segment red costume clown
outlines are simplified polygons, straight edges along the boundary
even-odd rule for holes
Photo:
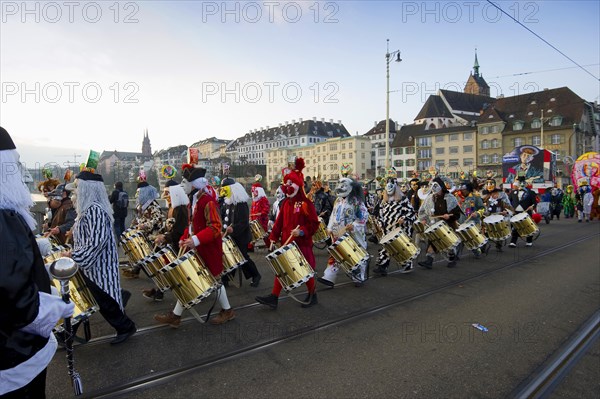
[[[304,183],[304,177],[302,173],[305,161],[301,158],[296,158],[294,170],[284,169],[283,174],[284,175],[282,189],[286,195],[286,199],[281,202],[280,209],[269,238],[272,244],[279,242],[285,243],[294,241],[314,271],[316,264],[315,257],[312,249],[313,245],[312,237],[318,228],[319,222],[314,205],[307,197],[303,189]],[[276,277],[271,295],[263,297],[254,298],[260,303],[276,309],[282,286]],[[307,282],[308,294],[302,307],[309,307],[317,304],[317,300],[315,288],[315,281],[312,276]]]
[[[268,231],[268,218],[270,209],[270,205],[265,192],[260,183],[262,176],[256,174],[255,178],[255,182],[252,186],[251,190],[252,194],[252,203],[250,211],[250,220],[257,220],[265,231]],[[265,238],[265,244],[268,248],[270,246],[270,242],[268,238]],[[251,242],[248,246],[251,251],[254,248]]]

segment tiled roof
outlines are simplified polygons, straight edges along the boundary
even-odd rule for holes
[[[223,144],[228,144],[231,140],[220,139],[213,137],[205,139],[204,139],[194,143],[189,146],[192,147],[198,147],[204,144],[212,143]]]
[[[430,95],[421,109],[418,115],[413,119],[415,120],[439,117],[451,118],[454,117],[439,95]]]
[[[462,112],[469,112],[478,113],[482,110],[487,108],[497,100],[488,96],[471,94],[462,92],[458,92],[446,90],[439,90],[440,94],[449,104],[453,112],[458,114]]]
[[[383,120],[379,122],[378,121],[377,125],[372,128],[366,133],[365,132],[364,136],[368,136],[376,134],[385,133],[386,129],[386,120]],[[396,131],[396,123],[391,119],[389,119],[389,131],[395,133]]]

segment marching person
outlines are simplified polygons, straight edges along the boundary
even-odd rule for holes
[[[170,179],[165,184],[163,195],[169,207],[164,225],[156,236],[153,244],[162,248],[169,244],[175,254],[179,253],[179,241],[187,229],[189,221],[188,210],[189,200],[182,187],[177,181]],[[154,301],[162,301],[164,295],[162,291],[155,288],[142,290],[143,296]]]
[[[413,178],[409,181],[410,187],[410,188],[406,195],[408,196],[409,201],[415,212],[418,212],[419,210],[420,205],[421,201],[418,195],[418,191],[421,185],[421,184],[418,178]]]
[[[5,129],[0,126],[0,157],[2,189],[0,191],[0,231],[11,233],[1,235],[3,249],[0,261],[0,346],[0,398],[44,398],[46,385],[46,369],[57,349],[57,341],[52,331],[61,318],[70,317],[73,313],[74,303],[66,304],[59,295],[51,295],[50,280],[33,232],[36,227],[36,222],[29,209],[34,205],[31,195],[22,178],[22,167],[13,140]]]
[[[256,175],[255,178],[256,182],[251,186],[252,202],[250,213],[250,220],[257,220],[266,233],[268,230],[268,225],[270,206],[269,201],[263,188],[260,183],[262,179],[262,175]],[[254,248],[252,241],[247,244],[248,249],[251,253]],[[270,245],[268,237],[264,237],[265,246],[269,249]]]
[[[268,230],[266,231],[270,233],[270,232],[279,213],[281,203],[286,197],[282,189],[282,186],[279,186],[276,191],[275,196],[275,200],[272,205],[269,217]]]
[[[531,216],[534,209],[537,203],[537,196],[533,191],[526,187],[525,180],[522,176],[520,178],[512,182],[513,189],[510,194],[509,198],[512,206],[517,214],[519,213],[526,212]],[[509,247],[513,248],[517,246],[516,243],[519,237],[519,235],[516,229],[512,227],[512,235]],[[530,247],[533,246],[533,236],[526,237],[526,247]]]
[[[112,226],[113,221],[111,208],[101,175],[87,171],[82,171],[76,177],[74,185],[76,192],[76,199],[75,206],[78,215],[73,228],[73,237],[74,243],[72,251],[68,251],[62,254],[72,258],[79,266],[87,286],[99,305],[101,315],[117,332],[116,337],[110,342],[112,345],[124,342],[137,331],[135,323],[124,313],[124,308],[131,294],[127,291],[122,291],[119,277],[117,248]]]
[[[328,224],[331,213],[333,208],[332,203],[330,199],[330,195],[324,191],[325,189],[320,179],[318,178],[313,181],[313,189],[314,191],[312,200],[315,206],[318,217],[322,218],[325,224]]]
[[[218,206],[207,180],[205,177],[206,169],[186,164],[182,173],[183,177],[195,190],[192,203],[191,223],[179,243],[180,247],[184,247],[189,250],[195,249],[213,276],[218,279],[224,269],[222,260],[223,254],[221,230],[222,226]],[[223,324],[235,318],[235,313],[229,303],[225,287],[221,284],[217,291],[217,299],[221,307],[219,314],[210,320],[210,324],[217,325]],[[169,325],[174,328],[179,328],[181,321],[181,317],[184,307],[178,300],[174,310],[166,314],[157,314],[153,318],[160,323]]]
[[[145,179],[145,175],[142,175],[137,185],[136,202],[136,207],[137,217],[133,219],[131,226],[142,232],[148,241],[153,241],[164,223],[164,215],[157,200],[159,196],[157,189],[153,186],[148,184]],[[141,270],[140,263],[122,271],[125,278],[132,279],[138,278]]]
[[[430,181],[431,192],[423,201],[419,210],[418,216],[421,221],[429,220],[434,221],[437,219],[443,219],[454,231],[458,226],[458,222],[461,212],[456,197],[449,192],[444,181],[440,177],[436,177]],[[430,243],[427,249],[426,260],[417,263],[428,270],[432,268],[435,252],[434,246]],[[456,248],[453,248],[448,251],[448,262],[447,267],[451,268],[456,266],[457,262],[457,258]]]
[[[514,214],[514,210],[507,195],[502,189],[497,187],[494,178],[488,178],[485,183],[485,188],[482,192],[482,198],[484,202],[484,208],[481,216],[489,216],[497,214],[502,215],[507,223],[511,223],[509,221],[510,217]],[[496,250],[498,252],[503,252],[502,248],[505,243],[505,240],[501,241],[495,240],[488,235],[489,239],[495,242]]]
[[[332,237],[333,242],[346,233],[350,233],[359,245],[366,251],[367,246],[366,237],[366,224],[369,215],[364,200],[363,191],[361,185],[353,179],[346,177],[342,177],[339,181],[336,190],[337,197],[327,228],[328,235]],[[334,286],[340,267],[332,256],[330,256],[323,276],[316,279],[327,286]],[[368,259],[366,259],[356,268],[351,277],[356,287],[361,287],[368,277],[367,271]]]
[[[123,183],[119,181],[114,184],[114,189],[110,196],[109,201],[112,205],[113,209],[114,225],[115,234],[118,240],[121,235],[125,230],[125,222],[128,212],[128,203],[129,201],[127,193],[123,189]],[[120,198],[125,198],[127,201],[127,206],[119,201]]]
[[[295,242],[311,267],[315,269],[316,263],[314,254],[312,237],[317,230],[320,223],[313,203],[307,198],[303,188],[304,180],[302,172],[304,165],[304,158],[296,158],[294,170],[284,169],[283,190],[287,197],[280,205],[280,212],[274,224],[270,237],[272,250],[276,242],[287,243],[290,239]],[[283,287],[276,276],[271,294],[267,296],[261,296],[254,298],[260,303],[276,309],[278,304],[278,299]],[[315,281],[312,276],[306,283],[308,294],[304,301],[303,308],[308,308],[318,303],[315,287]]]
[[[46,236],[50,235],[56,238],[62,246],[67,243],[67,233],[73,226],[77,215],[72,201],[70,197],[70,191],[66,189],[65,184],[60,184],[49,194],[50,202],[50,207],[52,210],[52,216]]]
[[[389,172],[389,176],[384,191],[378,219],[384,235],[389,233],[399,227],[401,227],[402,231],[410,237],[412,237],[412,233],[413,225],[416,219],[416,214],[407,197],[405,196],[397,182],[395,170]],[[382,276],[386,276],[390,261],[390,255],[382,246],[379,250],[379,254],[377,262],[377,266],[373,271]],[[413,271],[413,262],[409,261],[402,265],[401,273],[408,273]]]
[[[460,223],[463,223],[467,221],[472,221],[479,227],[481,227],[481,213],[483,212],[484,206],[483,200],[479,197],[473,194],[473,184],[467,180],[463,180],[460,185],[458,191],[461,195],[459,203],[462,213],[460,219]],[[482,251],[479,247],[471,251],[476,259],[480,258]],[[489,248],[485,246],[484,251]]]
[[[252,279],[250,286],[257,287],[261,279],[261,276],[254,262],[248,254],[248,246],[251,241],[251,233],[249,223],[249,214],[248,203],[249,197],[242,185],[231,178],[228,177],[222,180],[222,186],[220,191],[220,195],[224,200],[221,209],[221,218],[223,225],[223,231],[232,238],[242,254],[246,262],[241,265],[242,271],[246,279]],[[227,286],[226,281],[235,275],[235,271],[228,275],[222,276],[223,283]]]

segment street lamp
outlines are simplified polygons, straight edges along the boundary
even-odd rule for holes
[[[396,56],[395,62],[401,62],[400,53],[399,49],[390,53],[389,50],[389,39],[387,39],[386,65],[386,86],[387,84],[386,93],[386,134],[385,136],[386,144],[385,158],[386,170],[389,170],[390,166],[389,164],[390,160],[389,153],[389,128],[390,130],[389,121],[389,96],[390,92],[389,81],[390,74],[389,73],[389,65],[391,61],[392,57]]]

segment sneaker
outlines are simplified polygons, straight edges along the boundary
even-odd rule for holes
[[[142,292],[143,297],[154,300],[157,290],[154,288],[150,288],[152,289],[143,289]]]
[[[227,310],[222,309],[217,316],[213,318],[210,320],[210,324],[216,325],[220,325],[225,323],[235,318],[235,314],[232,308],[231,308]]]
[[[335,283],[331,282],[331,281],[321,277],[317,277],[317,281],[321,283],[330,287],[334,287]]]
[[[255,299],[258,303],[269,306],[273,309],[276,309],[278,305],[278,297],[273,294],[270,294],[266,296],[259,296],[255,297]]]
[[[179,327],[181,323],[181,316],[177,316],[172,311],[170,312],[162,315],[156,314],[158,315],[154,315],[154,320],[162,324],[167,324],[174,328],[179,328]]]
[[[517,246],[516,243],[512,243],[512,241],[509,245],[509,247],[514,248]]]
[[[309,308],[319,303],[318,302],[318,301],[316,292],[312,294],[308,293],[303,302],[306,302],[301,305],[302,308]]]
[[[533,243],[532,242],[528,242],[527,244],[526,242],[526,247],[532,247],[533,245]]]

